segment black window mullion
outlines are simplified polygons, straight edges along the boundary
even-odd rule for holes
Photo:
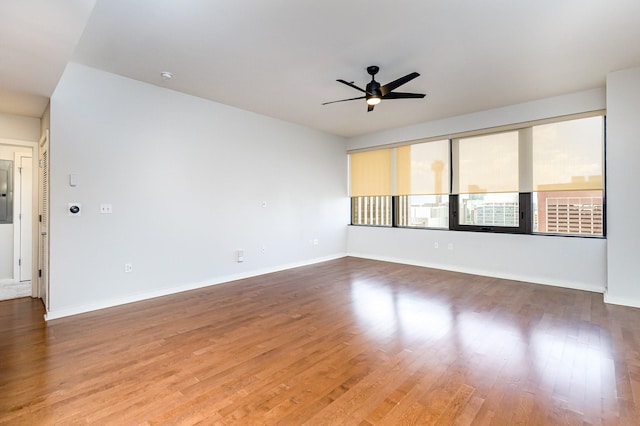
[[[398,197],[399,196],[395,195],[391,197],[391,204],[392,202],[391,209],[392,219],[391,223],[392,227],[398,227],[398,210],[397,212],[398,206]]]
[[[532,232],[533,217],[532,204],[532,193],[528,192],[529,193],[519,193],[519,225],[517,233],[531,234]]]

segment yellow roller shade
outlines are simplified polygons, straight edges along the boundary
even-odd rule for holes
[[[396,148],[396,181],[397,195],[435,195],[448,194],[450,177],[449,166],[449,140],[444,140],[410,145]]]
[[[518,143],[518,131],[461,139],[459,141],[459,157],[458,161],[459,193],[465,194],[484,193],[519,192]]]
[[[392,153],[391,149],[370,151],[350,154],[351,194],[352,197],[361,196],[369,196],[392,195]]]
[[[603,138],[604,131],[603,116],[592,117],[542,125],[533,127],[533,186],[535,191],[562,191],[603,190]]]

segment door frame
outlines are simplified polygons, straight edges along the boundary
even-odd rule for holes
[[[34,168],[35,180],[37,188],[34,194],[36,198],[34,205],[35,212],[34,215],[35,228],[37,231],[33,233],[34,245],[37,249],[33,251],[34,259],[33,268],[32,291],[33,296],[42,299],[45,309],[45,318],[49,311],[50,307],[49,261],[49,241],[50,179],[50,130],[46,129],[37,145],[37,163]],[[48,185],[47,192],[47,213],[43,212],[43,183],[41,177],[42,170],[45,165],[42,158],[45,149],[47,153],[46,161],[47,181]],[[47,216],[44,221],[46,228],[42,225],[42,219],[46,213]],[[43,234],[47,238],[42,238]]]
[[[0,145],[19,148],[29,148],[31,151],[32,160],[38,153],[38,143],[28,141],[4,138],[0,138]],[[37,210],[38,194],[36,180],[32,180],[32,229],[36,229]],[[33,248],[37,246],[36,234],[34,231],[32,237],[32,277],[34,272],[36,272],[36,267],[37,253]],[[20,279],[14,266],[17,265],[15,248],[16,244],[15,231],[14,234],[14,263],[13,280]],[[32,167],[32,179],[37,179],[38,175],[38,170],[36,167]],[[38,297],[35,291],[34,284],[34,280],[32,280],[32,297]],[[16,223],[14,219],[14,232]],[[17,169],[15,163],[13,169]],[[15,211],[15,202],[14,204],[14,213]],[[17,255],[19,258],[19,253]]]
[[[34,217],[37,207],[33,205],[34,199],[33,192],[38,189],[33,180],[34,176],[34,163],[33,148],[30,153],[24,152],[14,152],[14,228],[13,232],[14,244],[13,279],[16,283],[21,282],[20,266],[21,252],[21,228],[18,227],[22,225],[21,218],[18,216],[21,212],[22,190],[21,173],[20,168],[22,158],[30,158],[32,175],[31,195],[32,206],[31,211],[31,227],[32,231],[31,252],[32,268],[31,279],[33,285],[33,274],[34,268],[33,262],[34,258],[34,240],[33,236],[34,230]],[[33,286],[32,284],[32,297],[33,295]]]

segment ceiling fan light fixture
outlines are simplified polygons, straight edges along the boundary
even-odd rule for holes
[[[368,105],[373,106],[378,104],[381,102],[381,98],[377,96],[368,97],[366,101]]]

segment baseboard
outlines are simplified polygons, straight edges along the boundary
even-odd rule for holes
[[[359,253],[349,253],[348,256],[388,262],[429,268],[482,276],[531,283],[592,292],[601,293],[605,293],[605,287],[584,285],[584,283],[559,280],[552,280],[544,278],[526,275],[502,273],[494,271],[476,269],[437,264],[383,256],[378,256]]]
[[[115,298],[88,304],[47,312],[44,317],[45,321],[49,321],[61,318],[126,304],[179,293],[229,282],[244,279],[295,268],[324,262],[340,258],[345,257],[345,253],[333,255],[318,258],[250,271],[243,273],[218,277],[205,281],[193,283],[188,283],[172,287],[120,298]]]
[[[604,294],[604,302],[608,304],[618,305],[623,306],[636,308],[640,308],[640,300],[635,300],[627,298],[620,298],[610,295],[607,290]]]

